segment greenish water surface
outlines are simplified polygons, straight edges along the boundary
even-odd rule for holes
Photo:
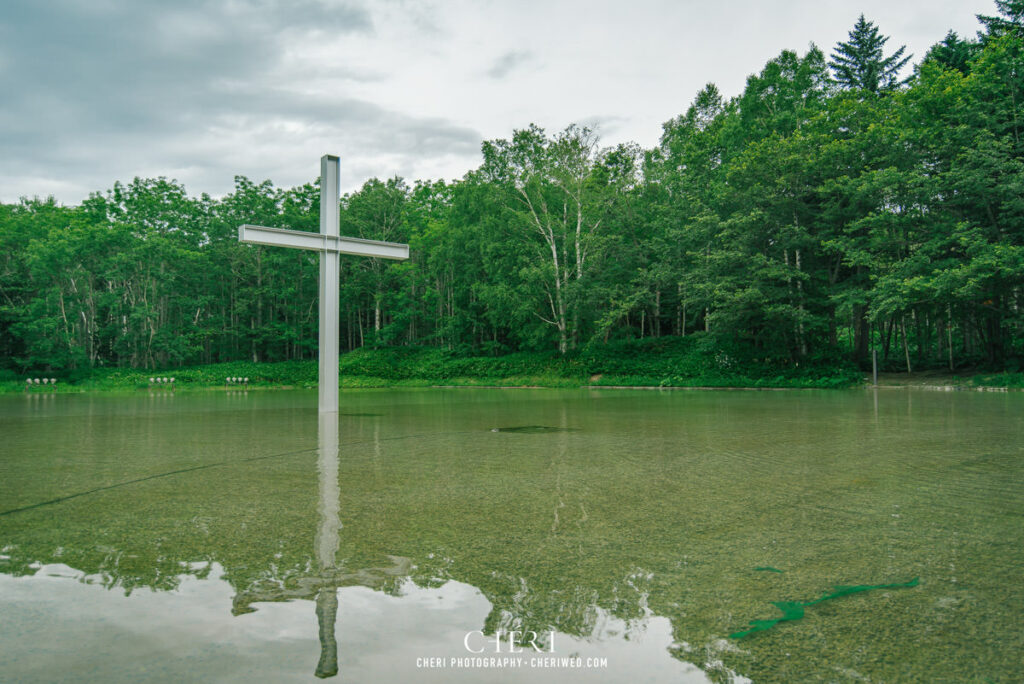
[[[1005,681],[1024,680],[1024,394],[890,390],[743,392],[434,389],[343,391],[340,414],[318,417],[314,392],[0,396],[0,681],[311,681],[317,676],[352,682]],[[537,635],[516,654],[494,638],[511,632]],[[878,589],[843,593],[838,586],[886,585]],[[759,619],[772,625],[735,639]]]

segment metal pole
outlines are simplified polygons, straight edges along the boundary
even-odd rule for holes
[[[338,412],[339,361],[339,294],[340,280],[339,265],[340,257],[336,251],[320,251],[319,346],[319,409],[321,413]],[[339,157],[325,154],[321,160],[320,217],[320,231],[323,235],[337,238],[339,234],[339,198],[340,194]]]

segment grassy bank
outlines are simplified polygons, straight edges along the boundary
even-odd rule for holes
[[[360,388],[454,386],[567,387],[593,386],[767,388],[844,388],[866,383],[864,373],[839,360],[824,360],[798,365],[758,358],[740,350],[712,346],[710,339],[696,335],[685,338],[665,338],[631,341],[574,351],[564,356],[555,353],[526,352],[494,357],[462,356],[437,348],[397,347],[358,350],[342,355],[340,363],[341,387]],[[159,370],[107,369],[66,372],[38,372],[19,376],[9,371],[0,371],[0,393],[24,392],[26,377],[57,377],[56,389],[46,385],[32,386],[32,392],[133,391],[168,388],[166,384],[150,383],[150,377],[174,378],[177,391],[200,390],[229,387],[226,378],[249,378],[248,388],[312,388],[318,382],[316,361],[293,361],[270,363],[235,362]],[[879,385],[900,386],[952,385],[1024,388],[1024,373],[960,375],[929,372],[912,374],[882,374]]]
[[[969,372],[954,373],[944,370],[928,370],[909,373],[880,373],[878,379],[878,387],[899,387],[920,388],[924,389],[942,387],[950,387],[962,389],[991,388],[1024,389],[1024,373],[985,373],[981,374]]]
[[[546,387],[613,386],[697,387],[796,387],[833,388],[850,387],[863,381],[862,373],[841,362],[819,362],[797,366],[757,359],[732,350],[713,347],[700,335],[684,338],[665,338],[623,342],[570,352],[564,356],[551,352],[524,352],[494,357],[464,356],[436,348],[398,347],[363,349],[343,354],[339,365],[342,387],[416,387],[445,385],[468,386],[529,386]],[[249,388],[314,387],[317,381],[317,368],[314,360],[271,363],[231,362],[196,367],[150,370],[100,368],[74,372],[47,371],[17,375],[7,370],[0,377],[0,392],[24,392],[26,377],[56,377],[59,381],[55,390],[46,386],[33,386],[32,391],[133,391],[167,387],[149,382],[151,377],[175,378],[175,390],[223,388],[228,377],[249,378]]]

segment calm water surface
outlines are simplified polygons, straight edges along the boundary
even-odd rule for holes
[[[465,389],[343,392],[341,414],[319,420],[313,392],[99,396],[42,395],[0,397],[0,681],[312,681],[318,676],[349,682],[1022,681],[1024,671],[1024,393],[832,392],[658,392]],[[730,635],[784,614],[773,602],[810,602],[843,585],[905,584],[916,577],[918,586],[859,592],[806,607],[802,617],[738,639]],[[494,638],[512,631],[537,634],[518,654]]]

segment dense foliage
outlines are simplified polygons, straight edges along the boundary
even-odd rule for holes
[[[664,124],[660,145],[645,151],[632,144],[602,149],[594,132],[576,125],[552,135],[534,125],[483,145],[483,164],[456,182],[371,181],[342,200],[342,234],[411,243],[413,257],[403,264],[351,257],[342,263],[342,348],[435,347],[447,358],[545,352],[574,363],[604,355],[601,370],[646,378],[643,369],[612,368],[611,351],[628,357],[630,340],[692,337],[703,358],[734,360],[758,377],[850,360],[866,368],[873,347],[885,368],[971,367],[1016,371],[1024,352],[1024,43],[1019,2],[1000,2],[975,41],[951,33],[929,51],[905,84],[896,79],[903,48],[884,55],[885,37],[863,17],[829,62],[817,47],[802,55],[786,50],[749,78],[742,94],[726,102],[713,84],[703,89],[686,112]],[[314,253],[238,244],[236,229],[242,222],[317,231],[319,209],[316,183],[285,190],[239,177],[231,195],[190,197],[179,183],[162,178],[119,183],[71,208],[38,198],[0,207],[0,363],[9,371],[171,367],[228,362],[309,360],[315,356],[317,264]]]

